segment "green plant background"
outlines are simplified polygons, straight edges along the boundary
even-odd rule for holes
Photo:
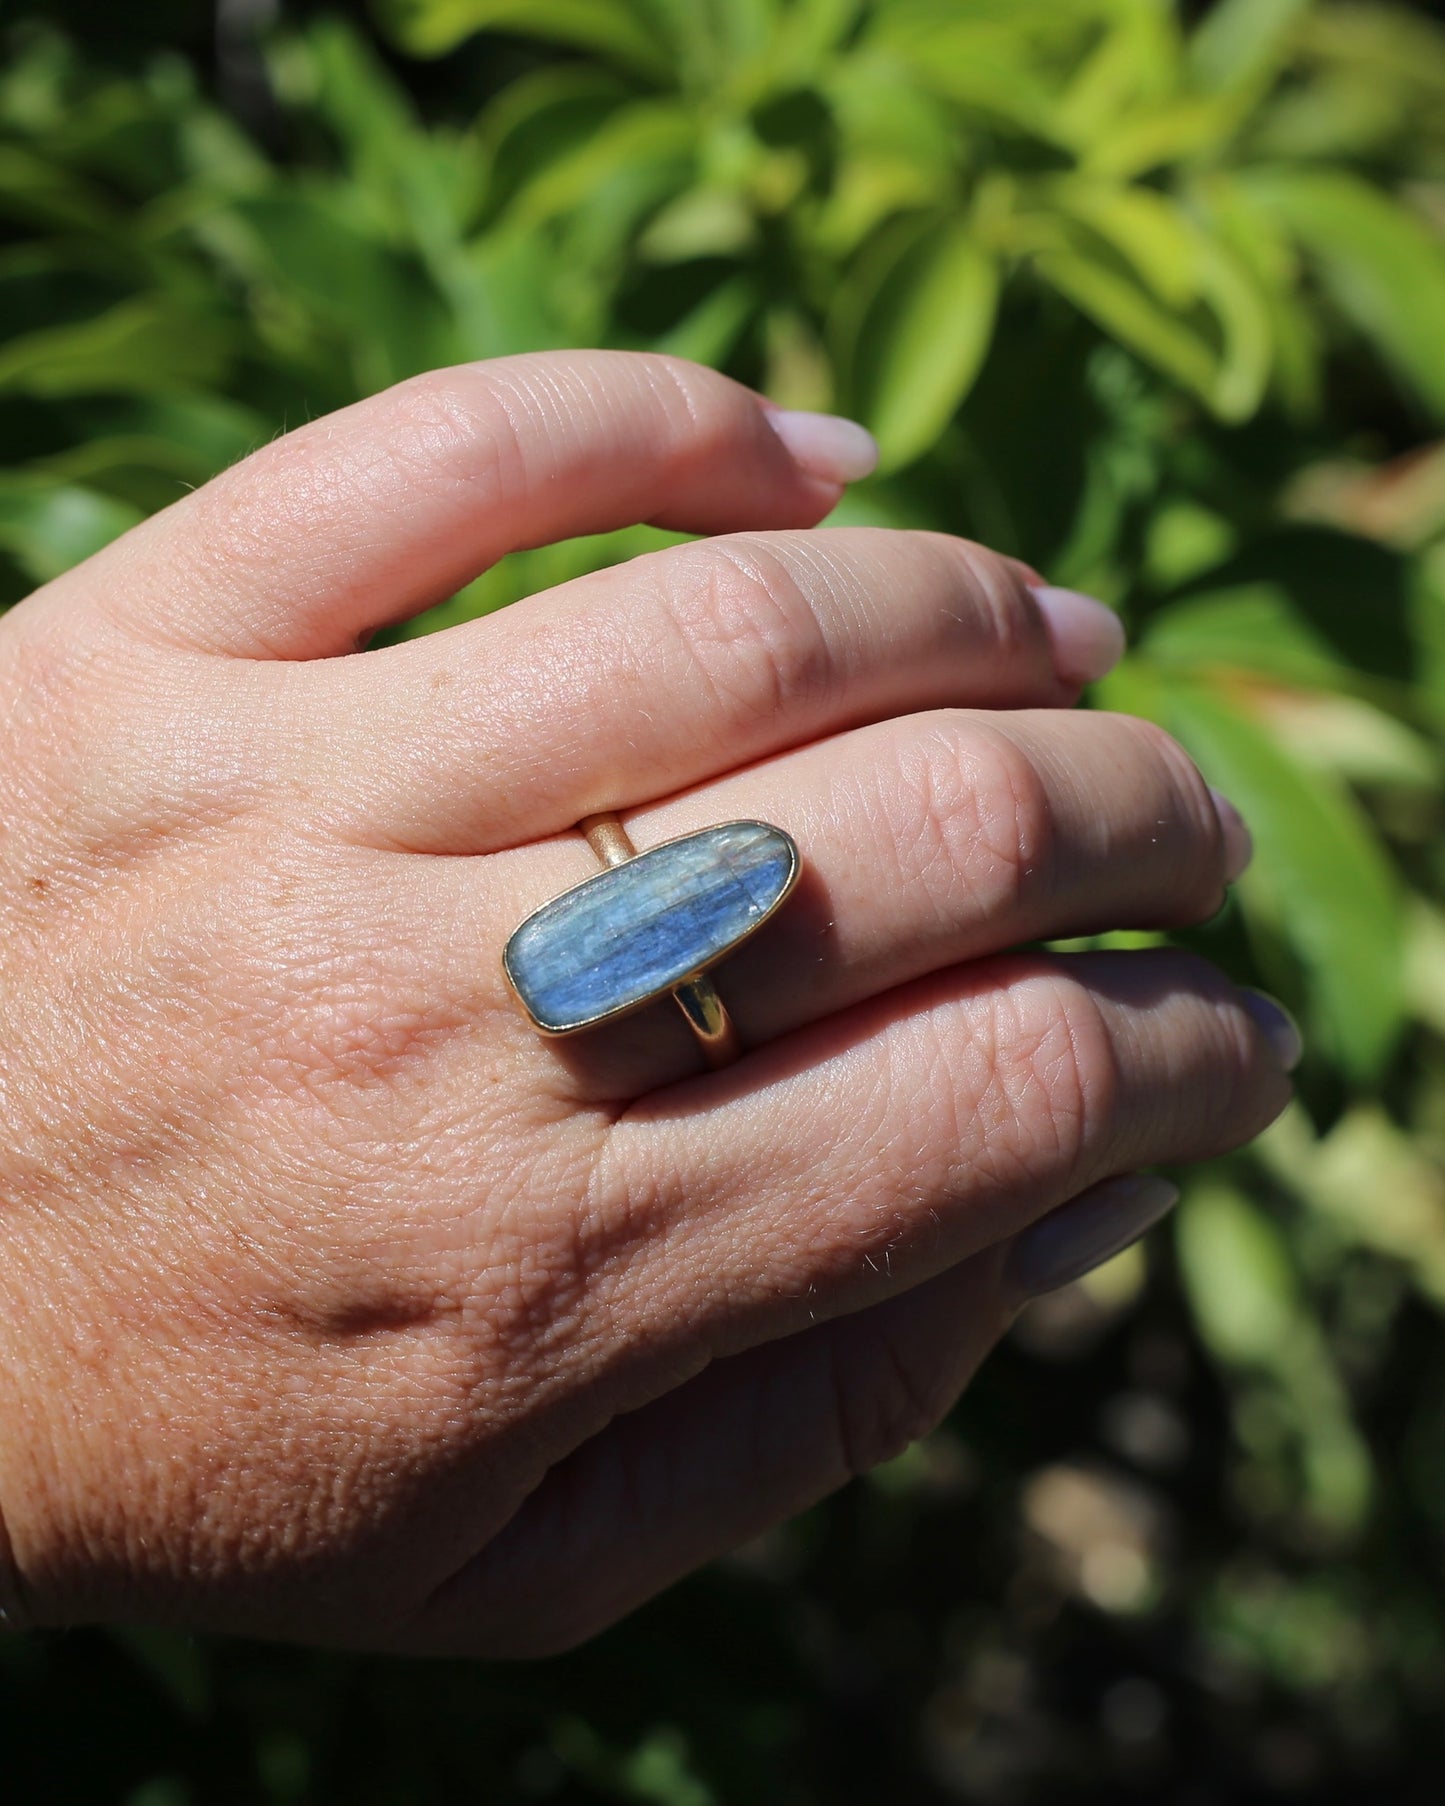
[[[1255,826],[1259,855],[1224,917],[1189,940],[1298,1009],[1309,1047],[1296,1108],[1252,1150],[1191,1175],[1173,1228],[1027,1316],[946,1428],[898,1462],[690,1582],[576,1655],[530,1668],[356,1660],[132,1630],[50,1634],[0,1645],[0,1783],[17,1802],[585,1802],[725,1803],[1438,1800],[1445,1741],[1445,783],[1445,34],[1422,8],[1322,0],[384,0],[368,13],[265,4],[49,0],[0,13],[0,600],[11,601],[279,430],[430,365],[550,345],[662,346],[721,366],[789,404],[855,412],[881,439],[883,472],[845,502],[848,520],[929,525],[984,538],[1121,607],[1134,650],[1097,699],[1167,723]],[[514,557],[406,632],[429,630],[660,541],[643,528]]]

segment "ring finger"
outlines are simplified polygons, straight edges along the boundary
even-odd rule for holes
[[[628,816],[628,831],[639,850],[725,819],[762,818],[790,831],[804,854],[804,880],[777,919],[720,966],[716,980],[746,1045],[758,1045],[930,972],[1028,942],[1118,927],[1173,927],[1209,917],[1248,856],[1248,837],[1230,807],[1212,793],[1184,751],[1158,728],[1130,716],[1039,711],[939,711],[881,723],[784,755]],[[588,1099],[633,1097],[696,1069],[699,1055],[677,1011],[666,1000],[638,1016],[563,1043],[537,1043]],[[447,861],[453,921],[468,919],[472,946],[496,945],[529,908],[598,870],[582,838],[571,835],[495,857],[489,868],[505,882],[502,908],[494,886],[478,887],[475,861]],[[424,882],[435,886],[439,876],[430,860]]]

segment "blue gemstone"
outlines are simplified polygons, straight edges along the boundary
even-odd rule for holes
[[[798,850],[786,832],[760,822],[740,821],[717,825],[651,849],[572,888],[535,911],[513,933],[504,952],[504,968],[518,996],[538,1027],[549,1033],[567,1033],[636,1007],[716,962],[759,926],[789,894],[799,870]]]

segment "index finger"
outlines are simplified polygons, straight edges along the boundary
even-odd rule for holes
[[[442,600],[510,551],[642,522],[708,534],[743,528],[812,526],[834,506],[846,482],[872,469],[872,441],[854,422],[782,413],[737,382],[681,358],[609,351],[567,351],[523,355],[429,372],[279,438],[130,533],[51,587],[69,610],[98,606],[151,638],[243,657],[311,659],[352,650],[373,630]]]

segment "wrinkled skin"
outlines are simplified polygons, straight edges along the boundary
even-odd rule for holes
[[[944,535],[812,528],[841,493],[826,456],[793,457],[757,397],[713,374],[666,359],[576,352],[440,371],[280,439],[24,603],[0,624],[0,984],[4,984],[0,1490],[5,1604],[22,1623],[128,1617],[376,1648],[530,1655],[577,1641],[687,1570],[894,1454],[941,1418],[1019,1305],[1008,1249],[1024,1228],[1113,1173],[1212,1155],[1252,1137],[1285,1103],[1288,1079],[1228,980],[1177,953],[1043,957],[1008,948],[1104,927],[1191,923],[1219,907],[1227,868],[1219,815],[1189,758],[1146,723],[1077,710],[1024,568]],[[572,824],[616,808],[640,847],[723,818],[756,815],[793,832],[807,865],[798,895],[718,976],[749,1051],[733,1068],[709,1074],[670,1002],[569,1042],[537,1037],[505,989],[498,956],[520,917],[597,866]],[[377,627],[444,596],[506,550],[644,518],[716,536],[560,587],[500,615],[387,649],[358,650]]]

